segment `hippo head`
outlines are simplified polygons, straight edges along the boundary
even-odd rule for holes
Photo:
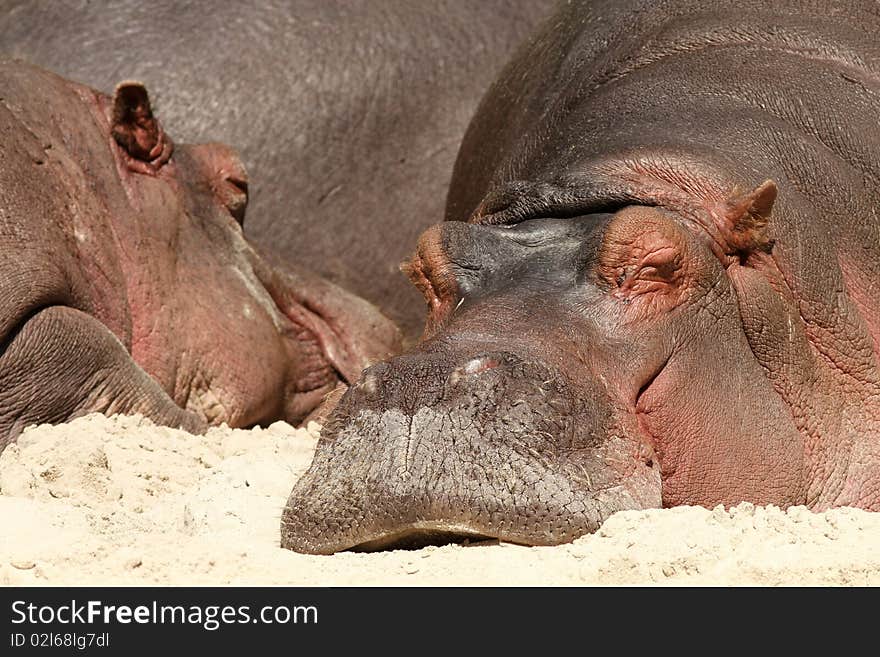
[[[324,429],[312,466],[293,488],[282,518],[282,546],[299,551],[316,553],[412,545],[479,536],[532,545],[560,544],[592,531],[615,511],[685,504],[711,505],[746,500],[787,505],[802,498],[802,444],[796,431],[788,430],[790,416],[754,357],[737,290],[750,284],[748,259],[769,256],[760,213],[768,214],[776,189],[769,183],[727,207],[728,241],[737,248],[719,250],[715,239],[678,214],[658,207],[629,206],[612,213],[528,220],[508,227],[449,222],[427,230],[406,270],[428,299],[429,313],[424,340],[408,353],[368,369],[362,381],[347,392]]]
[[[296,423],[313,414],[330,393],[357,379],[366,366],[399,351],[400,334],[394,325],[369,303],[290,263],[271,263],[246,241],[242,232],[248,193],[247,172],[235,151],[222,144],[173,145],[154,115],[144,86],[136,81],[119,84],[113,99],[99,94],[98,103],[109,128],[117,172],[127,199],[115,205],[115,233],[130,246],[122,249],[123,268],[130,278],[128,294],[132,318],[132,355],[138,363],[167,388],[176,402],[209,422],[245,426],[282,419]],[[167,336],[178,336],[170,345]]]

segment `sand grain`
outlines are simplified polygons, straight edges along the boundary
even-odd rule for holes
[[[729,510],[691,507],[617,513],[596,534],[558,548],[528,548],[507,544],[431,547],[420,550],[369,554],[345,553],[328,557],[300,555],[278,548],[279,516],[293,483],[307,468],[317,440],[317,425],[297,430],[283,423],[249,431],[218,428],[201,437],[154,425],[143,418],[92,415],[64,425],[31,427],[0,458],[0,584],[13,585],[341,585],[601,585],[624,584],[696,585],[880,585],[880,514],[846,508],[815,515],[802,507],[783,510],[742,504]]]

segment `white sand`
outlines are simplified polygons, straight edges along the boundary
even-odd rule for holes
[[[278,548],[280,513],[294,481],[306,469],[315,446],[317,425],[301,431],[279,422],[264,430],[213,429],[204,438],[156,426],[141,418],[90,416],[62,426],[31,427],[0,458],[0,584],[29,585],[220,585],[595,585],[624,584],[727,585],[880,585],[880,514],[844,508],[816,515],[800,507],[786,511],[743,504],[728,511],[690,507],[613,515],[596,534],[556,548],[529,548],[511,545],[450,546],[370,554],[345,553],[328,557],[300,555]]]

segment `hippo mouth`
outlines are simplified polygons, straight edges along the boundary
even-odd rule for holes
[[[498,540],[494,537],[489,536],[467,527],[440,522],[420,522],[400,531],[381,535],[373,539],[364,541],[348,548],[351,552],[370,552],[394,550],[415,550],[431,546],[440,546],[450,544],[464,544],[481,543]]]
[[[459,368],[446,357],[399,357],[393,365],[383,363],[368,369],[362,382],[350,387],[325,426],[311,467],[294,486],[281,520],[281,546],[304,553],[327,554],[346,550],[367,551],[423,547],[427,545],[495,540],[528,545],[554,545],[568,542],[597,529],[603,520],[617,510],[661,506],[659,468],[634,458],[639,444],[616,426],[613,411],[595,390],[573,389],[559,374],[506,353],[484,353],[479,362],[491,361],[495,367]]]

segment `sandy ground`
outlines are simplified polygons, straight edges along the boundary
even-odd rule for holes
[[[31,427],[0,458],[0,584],[11,585],[363,585],[603,585],[624,584],[713,585],[880,585],[880,514],[842,508],[817,515],[799,506],[786,511],[743,504],[728,510],[691,507],[615,514],[596,533],[569,545],[551,548],[529,548],[505,544],[456,545],[374,554],[345,553],[328,557],[299,555],[279,548],[279,516],[293,482],[307,467],[316,444],[317,424],[300,431],[280,422],[264,430],[213,429],[203,438],[156,426],[143,418],[91,415],[66,425]]]

